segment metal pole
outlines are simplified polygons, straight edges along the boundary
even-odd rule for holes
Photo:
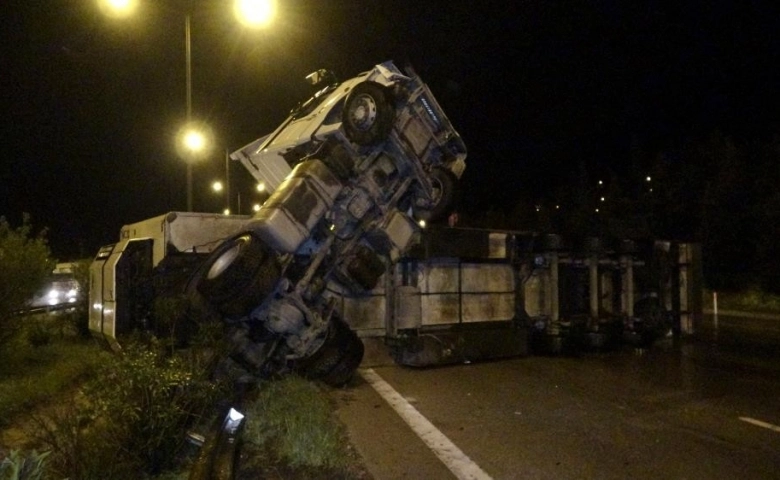
[[[229,158],[229,154],[227,148],[225,151],[225,162],[226,184],[226,191],[227,207],[228,211],[231,211],[231,206],[230,179]]]
[[[191,47],[190,24],[190,13],[185,13],[185,45],[186,67],[186,120],[188,125],[190,124],[192,115],[192,101],[191,96],[192,92],[191,65]],[[193,158],[187,158],[187,211],[192,213],[193,209],[193,198],[192,185],[193,181],[192,162]]]

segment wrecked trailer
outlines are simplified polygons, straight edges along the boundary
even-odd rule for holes
[[[623,345],[648,346],[664,336],[690,334],[702,317],[702,281],[700,245],[686,242],[608,238],[567,239],[559,235],[527,232],[437,227],[424,230],[420,243],[388,271],[379,286],[367,294],[338,293],[334,295],[343,317],[371,349],[388,349],[395,363],[420,367],[537,354],[555,354],[617,348]]]

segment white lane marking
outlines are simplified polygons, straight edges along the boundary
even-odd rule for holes
[[[459,480],[492,480],[490,476],[485,472],[443,434],[373,370],[369,368],[360,370],[361,375],[385,400],[449,469]]]
[[[780,433],[780,426],[775,425],[759,420],[748,417],[739,417],[739,419],[745,422],[771,430]]]

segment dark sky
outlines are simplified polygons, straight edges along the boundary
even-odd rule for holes
[[[218,147],[210,158],[195,166],[195,210],[220,211],[220,202],[208,193],[208,183],[224,171],[224,155],[275,129],[293,106],[311,93],[303,77],[317,68],[329,68],[344,80],[385,60],[411,63],[429,85],[470,149],[463,181],[466,197],[473,205],[488,207],[541,196],[567,181],[582,163],[592,172],[630,170],[630,147],[666,148],[687,137],[716,129],[740,135],[769,128],[780,121],[780,29],[780,7],[770,1],[698,2],[590,1],[520,1],[281,0],[277,22],[265,32],[245,31],[234,22],[228,1],[205,0],[192,2],[193,115],[212,126]],[[186,207],[185,166],[175,153],[174,136],[185,118],[184,1],[142,0],[138,14],[123,22],[103,17],[93,0],[5,0],[0,14],[0,213],[17,225],[23,211],[31,214],[34,225],[48,227],[51,247],[60,260],[93,255],[100,245],[115,241],[121,225]]]

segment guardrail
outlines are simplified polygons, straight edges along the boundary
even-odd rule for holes
[[[12,312],[12,316],[23,316],[44,313],[48,313],[71,310],[81,307],[86,307],[86,301],[80,301],[82,302],[69,303],[65,303],[54,305],[50,305],[35,307],[30,307]]]

